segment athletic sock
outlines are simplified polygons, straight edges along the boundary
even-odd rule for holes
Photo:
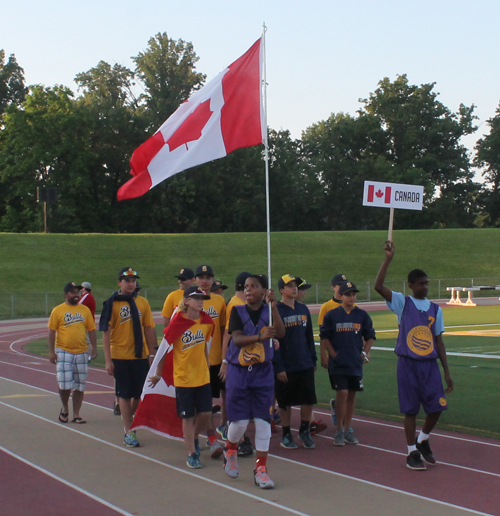
[[[291,434],[291,427],[289,426],[284,426],[282,427],[283,437],[284,437],[289,434]]]
[[[207,433],[207,437],[209,441],[210,445],[215,444],[213,443],[217,440],[213,430],[209,430]]]
[[[238,443],[235,443],[229,441],[229,440],[227,441],[226,442],[226,450],[232,450],[237,451],[238,449]]]
[[[419,443],[420,443],[424,441],[424,440],[428,440],[430,436],[430,434],[427,434],[422,431],[421,430],[418,436],[417,441]]]
[[[408,456],[412,452],[417,450],[416,445],[408,445]]]
[[[258,456],[256,459],[256,469],[260,467],[261,466],[266,467],[267,463],[267,455],[265,456]]]
[[[299,433],[303,433],[304,432],[309,431],[310,422],[308,421],[301,420],[300,428],[299,429]]]

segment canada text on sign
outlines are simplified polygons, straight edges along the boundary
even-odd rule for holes
[[[417,185],[411,185],[370,181],[364,181],[363,206],[371,206],[393,208],[417,210],[422,210],[424,190],[423,186]]]

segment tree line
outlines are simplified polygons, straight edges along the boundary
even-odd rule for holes
[[[206,77],[195,69],[198,58],[191,43],[172,39],[160,32],[150,39],[145,50],[132,58],[135,69],[100,61],[94,68],[76,75],[77,95],[66,86],[25,85],[24,72],[13,54],[8,59],[0,49],[0,232],[39,232],[43,227],[43,212],[36,195],[38,187],[57,187],[58,201],[47,206],[50,232],[233,232],[266,230],[263,146],[236,150],[226,158],[201,165],[164,181],[141,198],[119,202],[115,199],[118,188],[130,178],[129,160],[133,150],[148,138],[192,93],[204,85]],[[461,142],[461,137],[475,133],[474,106],[460,105],[455,113],[439,102],[434,83],[411,85],[404,73],[392,81],[384,77],[355,114],[335,113],[305,129],[300,139],[293,139],[289,131],[269,129],[271,224],[272,231],[386,229],[389,211],[360,206],[364,180],[424,185],[426,196],[422,214],[399,210],[394,227],[404,229],[500,226],[500,107],[488,122],[490,134],[478,140],[473,156]],[[474,182],[473,167],[481,167],[484,183]]]

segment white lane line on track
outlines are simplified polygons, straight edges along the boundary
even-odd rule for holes
[[[3,364],[24,369],[26,369],[37,372],[50,375],[56,377],[56,372],[47,371],[24,365],[12,363],[10,362],[0,361],[0,364]],[[105,388],[111,390],[109,391],[114,391],[114,387],[94,382],[87,380],[85,385],[89,384]],[[29,385],[28,383],[24,385]]]
[[[123,510],[122,509],[91,493],[64,479],[60,477],[24,458],[8,450],[2,446],[0,446],[0,450],[6,453],[16,459],[26,464],[61,483],[66,485],[75,490],[102,504],[125,516],[133,516],[133,514]]]
[[[122,447],[102,439],[66,426],[61,426],[61,424],[50,420],[38,415],[0,401],[0,404],[48,423],[53,424],[64,430],[67,430],[109,446],[124,453],[130,453],[137,457],[191,477],[201,480],[244,496],[248,497],[257,501],[274,507],[299,516],[311,516],[309,515],[278,503],[241,490],[211,479],[198,475],[191,471],[182,469],[167,463],[152,458]]]
[[[12,409],[54,425],[94,440],[126,453],[131,453],[146,460],[180,473],[208,482],[212,484],[229,490],[236,493],[300,516],[310,516],[305,513],[300,512],[272,501],[251,494],[214,480],[200,476],[190,471],[182,469],[172,465],[124,448],[102,439],[69,427],[63,427],[58,423],[50,420],[38,415],[1,401],[0,404]],[[348,475],[339,473],[329,470],[272,454],[269,455],[274,458],[335,476],[359,482],[364,484],[398,493],[441,505],[454,508],[469,513],[484,516],[495,516],[490,514],[435,499],[412,493],[385,485],[369,481]]]

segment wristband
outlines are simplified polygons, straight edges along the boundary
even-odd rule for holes
[[[227,359],[223,359],[222,362],[224,364],[228,364],[228,363]]]
[[[154,378],[158,380],[162,379],[160,378],[162,377],[156,374],[152,376],[154,377]]]
[[[153,358],[156,356],[154,355],[149,355],[149,358]]]

